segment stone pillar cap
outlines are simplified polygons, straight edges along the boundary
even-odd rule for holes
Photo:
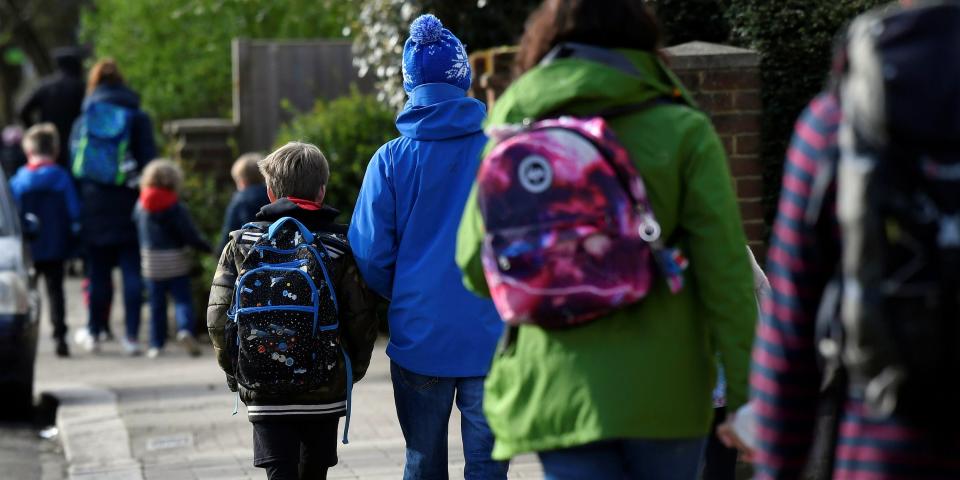
[[[760,56],[756,51],[731,46],[698,41],[694,41],[665,48],[663,52],[667,55],[671,67],[676,70],[729,68],[745,68],[758,67],[760,63]]]

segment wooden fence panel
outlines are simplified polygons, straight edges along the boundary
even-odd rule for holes
[[[310,110],[318,99],[330,100],[349,93],[353,84],[363,93],[373,92],[373,77],[360,78],[352,62],[353,58],[350,41],[325,40],[285,41],[272,40],[260,41],[235,39],[232,46],[233,54],[234,122],[238,125],[237,142],[241,151],[259,150],[267,152],[273,145],[277,129],[295,113],[283,107],[286,102],[293,110],[301,112]]]

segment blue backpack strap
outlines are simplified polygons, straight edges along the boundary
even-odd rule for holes
[[[349,443],[348,436],[352,406],[352,394],[353,384],[352,363],[345,349],[341,343],[341,348],[345,363],[345,370],[347,378],[347,386],[346,411],[342,441],[345,445]]]
[[[304,239],[304,243],[313,243],[314,239],[314,234],[307,229],[301,222],[292,217],[282,217],[269,226],[267,233],[268,239],[274,239],[281,226],[289,222],[294,222]]]

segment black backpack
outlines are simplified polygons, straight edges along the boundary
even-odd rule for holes
[[[241,236],[257,238],[246,254],[240,268],[226,333],[229,345],[235,346],[232,352],[237,383],[246,389],[269,395],[286,395],[310,392],[330,384],[337,370],[338,363],[342,361],[349,378],[352,371],[346,351],[341,347],[339,332],[339,307],[330,274],[333,259],[320,234],[312,233],[296,219],[284,217],[266,228],[248,224]],[[348,378],[348,387],[353,381]]]
[[[923,2],[913,8],[884,8],[861,16],[849,27],[845,47],[847,66],[838,84],[843,116],[839,134],[840,155],[834,170],[826,174],[836,181],[837,216],[842,240],[838,273],[823,296],[818,322],[818,347],[824,360],[826,383],[843,379],[843,392],[865,400],[869,415],[879,419],[895,415],[933,426],[953,428],[959,420],[960,388],[956,380],[960,371],[960,1]],[[830,182],[816,180],[811,205],[823,205]]]

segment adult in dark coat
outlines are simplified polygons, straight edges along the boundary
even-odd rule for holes
[[[137,342],[132,338],[140,323],[143,292],[137,231],[132,216],[139,194],[136,180],[143,167],[157,155],[151,120],[140,108],[139,96],[125,85],[122,75],[114,61],[107,59],[97,63],[90,72],[86,97],[83,103],[83,111],[100,102],[122,107],[132,111],[127,159],[121,167],[128,181],[120,184],[107,184],[84,178],[77,178],[78,189],[82,204],[81,215],[81,236],[86,255],[87,269],[90,285],[89,318],[89,336],[84,341],[84,346],[91,351],[98,350],[98,335],[105,329],[112,294],[111,271],[119,265],[123,275],[123,289],[127,335],[123,340],[128,353],[138,353]],[[74,126],[71,138],[71,155],[75,155],[81,139],[80,126],[83,119],[82,113]]]
[[[68,141],[73,123],[80,114],[86,86],[83,77],[82,64],[83,52],[80,48],[59,48],[53,52],[58,68],[58,72],[42,81],[41,85],[33,91],[20,109],[19,116],[25,128],[44,121],[55,124],[60,140],[59,153],[57,163],[66,168],[70,168]]]

